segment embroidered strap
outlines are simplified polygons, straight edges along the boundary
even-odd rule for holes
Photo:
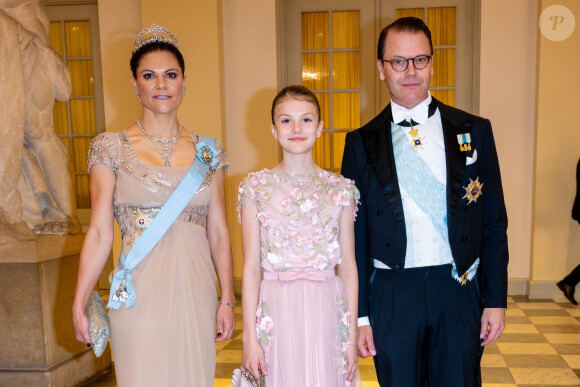
[[[120,261],[122,268],[114,275],[107,307],[113,310],[118,310],[123,302],[126,308],[130,308],[136,304],[137,296],[132,281],[131,272],[148,254],[163,236],[195,194],[205,179],[210,167],[215,166],[218,162],[218,152],[214,149],[215,139],[209,137],[199,136],[199,140],[196,145],[197,153],[194,163],[170,197],[139,238],[127,256],[121,253]]]
[[[444,184],[440,183],[416,150],[412,148],[407,137],[402,127],[391,123],[393,146],[397,175],[400,184],[411,197],[420,209],[429,216],[432,221],[434,226],[444,241],[448,244],[447,211],[445,193],[446,192]]]

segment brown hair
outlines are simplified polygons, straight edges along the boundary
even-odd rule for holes
[[[305,87],[300,85],[292,85],[284,88],[277,94],[272,103],[271,114],[272,124],[275,124],[274,120],[274,116],[275,108],[287,98],[293,98],[304,101],[312,103],[315,107],[318,114],[319,121],[321,117],[321,112],[319,102],[316,96],[312,91]]]
[[[382,30],[378,40],[377,59],[382,60],[384,55],[387,35],[390,30],[397,32],[424,33],[428,39],[431,51],[431,55],[433,55],[433,47],[430,30],[429,29],[422,20],[416,17],[403,17],[396,20],[392,23],[388,25]]]
[[[143,57],[148,54],[152,52],[156,52],[163,51],[173,54],[177,61],[182,71],[182,74],[184,74],[185,65],[183,56],[180,51],[177,47],[170,43],[164,42],[151,42],[140,47],[137,51],[132,54],[130,61],[130,67],[134,78],[138,78],[136,72],[139,65]]]

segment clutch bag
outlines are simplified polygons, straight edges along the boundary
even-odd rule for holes
[[[231,387],[266,387],[265,377],[260,371],[260,378],[258,379],[254,378],[250,371],[241,367],[236,369],[235,369],[233,374]]]
[[[96,291],[93,291],[88,301],[86,310],[89,320],[89,334],[91,341],[93,350],[97,358],[100,357],[106,348],[110,334],[110,323],[109,318],[106,312],[104,303],[99,295]]]

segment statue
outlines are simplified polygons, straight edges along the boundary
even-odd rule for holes
[[[0,0],[0,80],[3,90],[0,97],[0,213],[0,245],[16,240],[34,239],[37,234],[62,234],[79,231],[67,149],[53,130],[53,109],[55,98],[65,102],[71,94],[70,71],[61,57],[51,48],[48,38],[49,19],[43,6],[39,0]]]

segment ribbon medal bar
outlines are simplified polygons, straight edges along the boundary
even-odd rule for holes
[[[462,134],[458,134],[457,137],[460,149],[461,152],[470,151],[471,149],[471,144],[470,146],[471,140],[470,133],[464,133]]]

